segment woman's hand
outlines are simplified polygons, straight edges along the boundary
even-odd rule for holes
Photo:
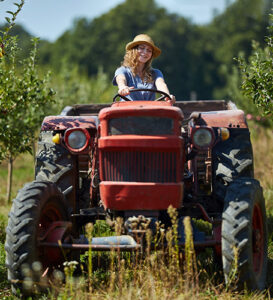
[[[162,91],[170,95],[170,98],[165,98],[165,100],[171,103],[172,104],[173,104],[177,101],[176,100],[175,96],[170,94],[169,90],[163,78],[162,77],[158,77],[160,78],[156,79],[155,83],[157,90]]]
[[[123,96],[126,96],[130,94],[130,89],[132,89],[135,87],[122,86],[124,87],[119,88],[118,93],[119,94]]]
[[[118,94],[120,94],[122,96],[126,96],[130,94],[130,89],[132,89],[135,87],[129,87],[127,86],[127,82],[126,78],[124,74],[120,74],[116,76],[116,81],[119,89],[118,90]]]
[[[174,95],[170,95],[170,98],[166,98],[166,101],[170,102],[172,105],[176,102],[176,97]]]

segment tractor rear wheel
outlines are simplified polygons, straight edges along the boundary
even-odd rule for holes
[[[239,290],[245,286],[249,289],[254,290],[261,290],[265,287],[267,268],[267,229],[265,208],[265,204],[261,188],[259,182],[254,179],[248,178],[240,178],[231,183],[227,189],[222,220],[222,252],[223,270],[225,278],[225,282],[229,284],[233,283]]]
[[[24,295],[31,295],[36,292],[43,290],[42,282],[53,269],[53,267],[57,267],[64,262],[63,254],[59,248],[47,248],[39,246],[39,242],[47,237],[51,233],[50,228],[54,228],[54,224],[68,224],[68,216],[63,195],[59,190],[55,184],[43,181],[35,181],[25,185],[18,193],[17,197],[13,200],[13,204],[9,216],[8,225],[6,231],[6,241],[5,245],[6,255],[6,265],[8,269],[8,278],[11,282],[13,294],[16,294],[18,290]],[[54,230],[54,239],[65,243],[68,239],[68,230]],[[31,285],[27,287],[27,282]]]

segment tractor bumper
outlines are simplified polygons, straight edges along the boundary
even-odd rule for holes
[[[137,244],[133,237],[128,235],[124,235],[120,236],[98,237],[93,237],[90,244],[88,240],[85,236],[81,236],[80,239],[75,240],[71,243],[62,242],[59,240],[49,242],[47,241],[40,242],[39,246],[41,247],[56,248],[69,249],[82,250],[86,250],[91,249],[95,251],[109,251],[113,250],[126,251],[134,251],[139,249],[142,245]]]

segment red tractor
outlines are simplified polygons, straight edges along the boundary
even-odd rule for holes
[[[264,289],[267,271],[267,230],[264,197],[259,182],[253,178],[253,158],[249,131],[243,111],[237,109],[234,104],[223,101],[179,101],[174,106],[164,101],[130,101],[125,97],[116,94],[113,104],[79,105],[65,108],[59,116],[47,116],[43,121],[38,145],[35,181],[24,186],[14,200],[9,216],[5,248],[8,276],[14,290],[20,289],[23,294],[27,293],[22,284],[24,277],[23,266],[28,265],[31,269],[37,260],[41,263],[44,275],[64,262],[64,253],[72,255],[91,248],[98,251],[116,249],[127,251],[134,251],[144,246],[135,237],[137,229],[132,226],[132,220],[138,216],[152,228],[157,221],[169,227],[170,221],[167,210],[170,205],[177,209],[179,229],[178,244],[182,249],[185,243],[182,222],[184,216],[207,221],[212,225],[210,234],[194,229],[194,246],[199,249],[211,246],[222,264],[224,276],[227,282],[235,260],[234,248],[237,248],[238,285],[254,289]],[[100,238],[96,236],[90,244],[81,232],[85,224],[101,219],[113,221],[118,217],[123,218],[125,235]],[[160,91],[161,97],[156,100],[162,100],[169,96]],[[118,95],[126,100],[116,102]]]

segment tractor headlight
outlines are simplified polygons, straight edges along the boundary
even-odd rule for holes
[[[68,143],[71,148],[78,149],[82,148],[85,145],[86,141],[86,137],[82,131],[73,131],[68,137]]]
[[[76,128],[72,129],[68,129],[65,133],[65,142],[69,150],[73,152],[81,152],[85,150],[86,150],[90,140],[90,136],[87,130],[85,129],[79,129]]]
[[[195,147],[196,146],[198,148],[207,148],[211,146],[214,140],[214,135],[213,131],[209,128],[198,128],[193,132],[192,137],[192,141]]]

